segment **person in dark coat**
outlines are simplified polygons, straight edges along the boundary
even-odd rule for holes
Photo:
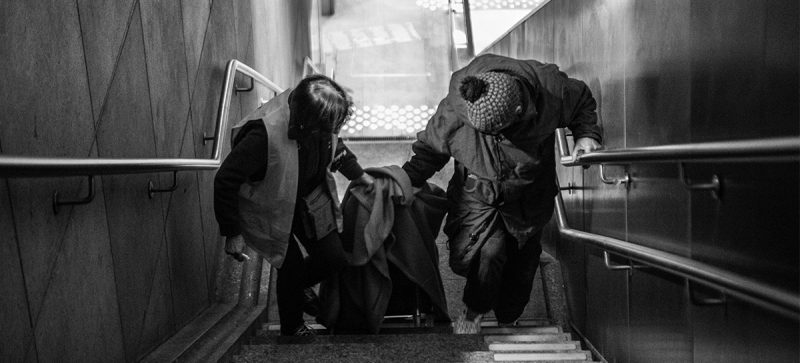
[[[519,60],[491,54],[477,57],[467,66],[452,75],[448,93],[412,146],[414,154],[403,166],[415,187],[421,186],[453,157],[455,161],[455,170],[447,190],[450,205],[444,231],[448,237],[450,267],[456,273],[467,278],[462,298],[467,308],[454,324],[454,333],[478,333],[482,315],[493,310],[500,325],[515,324],[528,302],[541,251],[540,241],[542,229],[552,215],[557,188],[555,171],[554,132],[556,128],[569,127],[575,139],[575,154],[590,152],[600,147],[601,135],[597,120],[595,100],[585,82],[570,78],[555,65],[531,60]]]
[[[331,171],[338,171],[357,184],[372,185],[372,177],[364,173],[355,156],[338,138],[338,132],[349,116],[352,103],[343,88],[329,78],[321,75],[314,75],[301,80],[295,89],[287,90],[260,107],[233,127],[232,149],[217,172],[214,185],[214,207],[221,234],[226,237],[225,252],[240,261],[247,257],[245,245],[261,254],[278,272],[276,288],[282,335],[308,335],[314,332],[303,321],[303,310],[308,288],[343,268],[347,262],[339,235],[342,223],[335,183]],[[309,255],[304,258],[299,248],[301,243]]]

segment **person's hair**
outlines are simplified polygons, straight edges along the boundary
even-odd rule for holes
[[[298,139],[319,131],[337,133],[351,114],[352,101],[343,88],[330,78],[323,75],[312,75],[302,79],[289,96],[290,113],[289,138]]]

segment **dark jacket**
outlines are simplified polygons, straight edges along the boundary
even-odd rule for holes
[[[268,148],[268,135],[263,123],[259,120],[250,120],[234,137],[232,143],[232,149],[218,170],[215,178],[214,199],[215,215],[219,225],[221,235],[230,237],[241,234],[239,208],[237,195],[242,184],[249,182],[262,180],[267,172]],[[300,140],[308,145],[299,149],[299,170],[298,197],[302,197],[324,180],[324,169],[330,160],[318,160],[318,155],[329,155],[329,152],[315,150],[316,143],[314,139]],[[355,155],[345,145],[341,140],[337,143],[336,158],[330,167],[331,171],[339,171],[350,180],[360,177],[363,173]]]
[[[323,310],[318,319],[331,329],[342,331],[356,331],[377,333],[393,294],[393,289],[401,279],[417,286],[427,302],[431,304],[439,320],[448,321],[446,299],[439,269],[438,251],[435,242],[446,208],[446,201],[443,190],[427,186],[414,196],[407,174],[397,166],[380,168],[370,168],[365,171],[376,177],[376,181],[370,193],[361,185],[348,190],[342,203],[344,218],[342,241],[351,265],[337,275],[323,282],[320,289]],[[400,298],[413,301],[414,294],[409,294]]]
[[[448,187],[448,197],[451,203],[445,231],[450,239],[450,249],[462,250],[462,261],[455,264],[468,264],[474,252],[479,250],[481,241],[488,235],[487,228],[504,228],[522,245],[535,235],[550,218],[553,208],[553,197],[557,191],[555,180],[554,130],[560,127],[569,127],[575,138],[588,137],[601,140],[595,109],[596,103],[584,81],[569,78],[554,65],[531,60],[520,60],[494,55],[481,55],[451,77],[448,95],[443,99],[424,130],[418,133],[417,140],[412,146],[414,153],[410,161],[403,166],[414,185],[420,185],[446,164],[451,156],[456,160],[455,172]],[[466,104],[457,91],[464,77],[489,71],[502,71],[515,76],[522,88],[526,107],[520,121],[499,136],[482,134],[470,126],[466,118]],[[469,229],[469,233],[458,233],[464,229]]]

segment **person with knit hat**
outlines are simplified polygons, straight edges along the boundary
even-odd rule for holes
[[[596,102],[586,84],[579,80],[570,78],[555,65],[488,54],[477,57],[468,65],[452,74],[448,93],[412,146],[413,156],[403,167],[415,187],[421,186],[453,157],[455,171],[446,191],[450,204],[444,230],[448,238],[450,267],[457,274],[467,278],[462,297],[467,308],[454,324],[454,334],[478,333],[483,315],[493,310],[500,325],[513,325],[521,315],[529,299],[542,248],[540,242],[543,227],[552,217],[557,190],[555,169],[554,134],[556,128],[569,127],[575,139],[575,155],[600,149],[601,131],[597,123]]]

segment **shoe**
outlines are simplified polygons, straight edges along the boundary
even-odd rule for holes
[[[321,308],[320,300],[315,292],[312,287],[304,289],[303,308],[304,313],[314,317],[318,316]]]
[[[482,314],[479,314],[472,320],[467,319],[467,311],[464,311],[453,324],[453,334],[479,334],[481,329]]]
[[[304,322],[293,334],[295,336],[314,336],[316,335],[316,331]]]

